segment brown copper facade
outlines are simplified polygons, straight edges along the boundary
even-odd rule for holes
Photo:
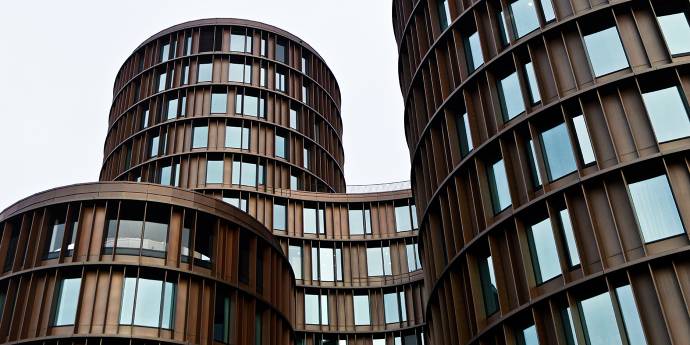
[[[378,192],[346,194],[343,174],[342,123],[340,117],[340,92],[334,76],[316,51],[294,35],[266,24],[234,19],[210,19],[185,23],[165,30],[153,36],[136,49],[121,69],[116,80],[101,174],[101,181],[139,181],[178,186],[221,199],[241,209],[270,229],[285,254],[289,256],[296,274],[294,325],[296,344],[313,345],[338,344],[421,344],[424,326],[423,309],[423,275],[417,249],[416,209],[409,189]],[[238,104],[237,94],[263,97],[263,110],[247,115]],[[354,310],[366,300],[366,317]],[[310,307],[315,298],[319,304],[315,313]],[[252,172],[245,176],[248,166]]]
[[[432,344],[684,344],[690,342],[688,237],[690,174],[688,166],[687,100],[690,95],[689,53],[675,37],[685,37],[690,6],[687,1],[525,0],[393,0],[393,25],[399,48],[399,77],[405,104],[405,127],[412,164],[412,185],[420,216],[420,239],[426,283],[425,315]],[[604,307],[593,313],[594,303]],[[609,338],[595,337],[608,331]],[[672,220],[674,225],[657,223]]]

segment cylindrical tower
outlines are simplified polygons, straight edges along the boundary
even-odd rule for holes
[[[424,307],[431,341],[435,344],[678,344],[690,342],[690,324],[688,296],[690,203],[686,202],[690,187],[688,98],[690,94],[690,46],[689,5],[688,1],[484,0],[394,0],[393,25],[399,48],[399,77],[405,104],[405,127],[412,164],[412,185],[420,216],[420,238],[428,298]]]

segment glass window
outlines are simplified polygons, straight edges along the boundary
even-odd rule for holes
[[[143,112],[142,121],[142,129],[147,128],[149,123],[149,111],[148,109]]]
[[[372,277],[373,276],[384,276],[383,265],[383,260],[381,248],[367,248],[367,260],[368,276]]]
[[[580,311],[582,315],[583,328],[589,345],[623,345],[617,325],[614,309],[608,292],[606,292],[580,302]]]
[[[385,320],[386,324],[402,322],[406,321],[406,314],[405,299],[403,291],[399,293],[395,292],[384,294],[384,308]]]
[[[302,102],[304,103],[308,103],[308,98],[309,100],[308,93],[308,87],[305,85],[303,85],[302,88]]]
[[[70,238],[67,244],[67,251],[66,256],[72,255],[74,249],[78,227],[78,220],[72,220],[69,224],[65,224],[63,218],[62,220],[56,219],[54,223],[50,235],[47,249],[46,258],[57,258],[62,250],[62,246],[65,236]]]
[[[169,99],[167,105],[167,120],[175,119],[177,117],[178,103],[178,99]]]
[[[518,334],[518,345],[539,345],[537,333],[535,325],[532,325],[526,328],[525,328],[520,332]]]
[[[399,206],[395,207],[396,232],[408,231],[412,230],[411,218],[411,214],[409,206],[405,205],[403,206]]]
[[[539,21],[536,8],[533,2],[535,0],[518,0],[510,4],[510,11],[512,15],[513,23],[513,28],[516,34],[516,38],[520,38],[533,31],[539,28]]]
[[[479,35],[476,31],[465,39],[465,49],[469,71],[472,72],[482,65],[484,63],[484,59]]]
[[[560,223],[565,240],[568,253],[568,258],[569,268],[580,264],[579,254],[577,250],[577,246],[571,221],[567,208],[559,212]]]
[[[287,63],[287,51],[286,44],[283,42],[278,41],[277,43],[276,41],[276,48],[275,59],[280,62],[285,63]]]
[[[120,324],[129,324],[150,327],[158,327],[168,329],[172,328],[172,324],[174,309],[175,288],[173,283],[141,278],[127,277],[124,283],[121,308],[120,313]]]
[[[643,240],[647,243],[682,234],[685,232],[666,175],[661,175],[656,177],[641,181],[629,184],[629,190],[637,220],[641,230]]]
[[[185,85],[189,83],[189,67],[188,62],[185,62],[182,68],[182,76],[181,85]]]
[[[267,44],[266,39],[262,37],[261,39],[260,48],[260,55],[265,57],[266,55],[266,50]]]
[[[199,148],[204,148],[208,146],[208,126],[205,125],[201,126],[193,126],[192,143],[192,149]]]
[[[319,264],[320,280],[325,281],[335,281],[334,262],[334,248],[319,248]]]
[[[615,290],[618,301],[618,303],[625,327],[626,332],[631,344],[638,345],[647,345],[642,325],[639,316],[638,310],[636,306],[632,290],[630,284],[616,288]]]
[[[293,190],[298,190],[299,188],[299,177],[294,175],[291,175],[290,178],[290,189]]]
[[[168,60],[169,59],[170,51],[170,44],[168,43],[166,43],[161,46],[160,51],[159,61],[162,62],[164,62]]]
[[[206,182],[207,184],[216,183],[223,183],[223,167],[224,163],[223,160],[207,160]]]
[[[355,325],[370,325],[369,295],[367,295],[354,295],[353,297]]]
[[[302,263],[303,265],[302,256],[302,246],[289,245],[289,260],[293,270],[295,274],[295,279],[302,279]]]
[[[165,167],[161,167],[160,178],[160,184],[163,185],[171,185],[172,181],[172,166],[163,166]]]
[[[160,92],[166,89],[167,83],[167,76],[166,72],[163,72],[159,74],[157,91]]]
[[[232,331],[234,327],[234,320],[233,316],[234,312],[234,302],[230,294],[226,291],[217,291],[215,299],[214,326],[214,340],[229,344],[232,339]]]
[[[417,242],[413,244],[406,244],[406,251],[408,268],[408,272],[412,272],[421,269],[421,264],[419,256],[418,246]]]
[[[192,36],[190,35],[188,35],[185,39],[184,47],[185,55],[191,55],[192,49]]]
[[[508,121],[523,113],[525,111],[525,107],[522,96],[522,90],[518,78],[517,72],[513,72],[513,73],[502,79],[499,84],[498,88],[502,111],[504,121]]]
[[[255,96],[245,95],[238,94],[236,98],[236,113],[245,115],[249,116],[260,117],[264,117],[265,103],[264,98]]]
[[[278,71],[276,71],[275,76],[275,89],[282,92],[287,92],[287,77],[285,73]]]
[[[309,149],[306,147],[304,147],[303,150],[303,166],[305,169],[309,169]]]
[[[61,280],[58,287],[58,291],[56,292],[55,311],[53,323],[54,326],[73,325],[75,322],[81,284],[81,278],[67,278]]]
[[[247,83],[251,83],[251,65],[246,64],[242,63],[237,63],[231,62],[229,68],[229,78],[228,78],[230,82]]]
[[[286,230],[286,205],[275,203],[273,209],[273,228],[277,230]]]
[[[275,136],[275,155],[280,158],[287,159],[287,143],[285,137],[277,134]]]
[[[224,196],[223,201],[240,209],[246,212],[247,210],[247,205],[248,201],[246,196],[243,197],[225,197]]]
[[[535,277],[538,285],[560,275],[561,271],[559,258],[554,235],[549,217],[544,220],[531,226],[528,232],[529,245]]]
[[[324,209],[318,209],[305,207],[303,210],[303,229],[304,233],[316,234],[317,233],[324,233]]]
[[[451,16],[450,13],[448,0],[438,0],[437,6],[438,6],[439,21],[441,29],[444,30],[450,25]]]
[[[225,147],[231,148],[244,149],[248,149],[249,143],[249,128],[247,128],[236,126],[226,126],[225,141]]]
[[[297,130],[298,128],[298,120],[297,111],[293,109],[290,109],[290,111],[289,116],[290,116],[289,120],[289,124],[290,128]]]
[[[456,119],[457,128],[458,136],[460,143],[460,150],[463,157],[467,155],[473,148],[473,144],[469,122],[468,112],[465,112]]]
[[[531,103],[534,104],[538,103],[541,101],[538,83],[534,67],[531,61],[524,66],[528,84],[529,84],[529,94]],[[549,0],[544,0],[547,1]]]
[[[644,104],[648,114],[656,137],[659,142],[664,142],[690,136],[690,123],[686,106],[681,91],[677,86],[649,92],[642,94]]]
[[[349,231],[351,235],[356,235],[371,234],[371,225],[370,210],[366,209],[363,210],[359,209],[352,209],[348,211],[349,225]]]
[[[574,323],[570,307],[567,307],[561,310],[561,314],[563,329],[566,340],[566,345],[579,345],[575,331]]]
[[[322,325],[328,325],[328,309],[327,296],[325,295],[305,294],[305,323],[315,325],[321,324]]]
[[[575,158],[569,138],[568,130],[564,122],[558,125],[541,133],[540,138],[549,180],[554,181],[577,170]]]
[[[582,114],[573,118],[573,124],[575,129],[579,147],[583,162],[583,164],[587,165],[595,162],[595,157],[590,138],[588,132],[584,117]]]
[[[543,12],[545,21],[549,22],[555,19],[555,15],[553,7],[553,5],[550,0],[540,0],[541,7]]]
[[[538,189],[542,186],[542,182],[540,173],[538,168],[537,161],[536,151],[534,145],[534,141],[531,139],[529,139],[527,148],[529,156],[531,168],[532,168],[532,182],[534,183],[534,187]]]
[[[241,162],[241,171],[240,184],[246,186],[257,186],[257,164],[246,162]]]
[[[617,28],[614,26],[607,29],[584,36],[585,46],[596,77],[602,76],[628,67],[629,65]]]
[[[231,33],[230,46],[230,50],[233,52],[242,52],[251,53],[252,49],[252,37],[238,32]]]
[[[199,63],[198,70],[198,76],[197,81],[200,82],[208,82],[212,80],[212,64],[211,62],[208,62],[204,63]]]
[[[491,315],[498,311],[499,307],[497,286],[492,257],[490,256],[479,260],[479,271],[482,288],[485,309],[486,315]]]
[[[259,82],[261,87],[266,87],[267,81],[267,79],[266,68],[262,67],[260,69],[260,78]]]
[[[658,19],[664,38],[672,55],[676,55],[690,53],[690,40],[687,38],[690,37],[690,27],[685,13],[677,13],[668,15],[659,16]]]
[[[490,165],[488,170],[489,178],[489,185],[491,193],[491,197],[494,213],[496,214],[508,208],[512,204],[506,170],[503,159],[501,159]]]
[[[211,96],[211,113],[223,113],[223,114],[227,112],[227,94],[224,92],[213,92]]]
[[[505,20],[504,13],[502,10],[497,13],[497,21],[499,26],[501,42],[503,46],[507,46],[509,44],[508,33],[508,28]]]
[[[159,136],[154,136],[156,137],[152,137],[150,143],[150,157],[153,158],[158,156],[159,148]]]

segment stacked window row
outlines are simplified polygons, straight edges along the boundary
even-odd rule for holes
[[[356,331],[371,331],[390,330],[422,324],[422,293],[423,287],[420,283],[380,289],[353,290],[341,289],[323,289],[305,288],[303,292],[298,289],[298,300],[303,298],[304,304],[298,303],[297,310],[297,328],[309,331]]]
[[[184,208],[151,202],[110,200],[102,202],[75,202],[32,211],[12,218],[1,224],[3,231],[0,243],[0,261],[5,272],[15,272],[57,262],[80,262],[108,258],[116,261],[131,262],[141,262],[152,265],[163,265],[201,272],[232,283],[263,296],[285,295],[286,300],[278,300],[280,309],[287,315],[291,309],[289,296],[291,289],[285,286],[284,282],[294,280],[289,273],[289,262],[277,249],[277,245],[269,244],[265,239],[211,215]],[[28,242],[37,244],[28,247]]]
[[[146,164],[160,165],[159,169],[167,169],[172,165],[162,161],[173,161],[178,164],[185,157],[195,156],[199,154],[220,155],[226,154],[240,157],[244,160],[263,161],[276,166],[279,172],[285,170],[290,172],[290,176],[301,177],[310,183],[301,183],[302,188],[309,187],[321,191],[333,191],[332,185],[341,186],[339,168],[332,157],[318,147],[291,132],[284,133],[270,125],[248,121],[219,119],[215,118],[207,119],[202,118],[188,121],[178,121],[165,126],[155,127],[129,139],[120,149],[107,158],[103,168],[102,179],[120,179],[124,176],[147,177],[150,182],[169,184],[173,176],[162,174],[158,170],[152,175],[144,176],[135,172],[148,169]],[[275,188],[295,187],[277,177]],[[182,185],[192,188],[197,186],[192,179]],[[180,175],[174,184],[180,186]],[[323,182],[320,177],[328,178]],[[282,172],[275,175],[281,176]]]
[[[685,280],[690,268],[687,259],[677,256],[640,263],[637,267],[624,270],[613,270],[604,278],[590,279],[565,291],[555,291],[546,298],[532,299],[530,305],[502,320],[495,308],[498,304],[502,305],[509,298],[500,294],[501,286],[500,267],[492,268],[500,259],[490,257],[483,259],[471,257],[453,269],[450,278],[467,284],[445,284],[437,290],[427,318],[432,343],[475,344],[507,344],[530,345],[548,344],[633,345],[684,343],[688,336],[687,330],[690,320],[687,315],[688,306],[683,296],[689,291]],[[477,292],[484,292],[484,298],[472,299],[467,296]],[[494,313],[485,319],[486,313]]]
[[[354,242],[338,242],[289,240],[283,246],[295,274],[295,278],[303,284],[323,286],[364,286],[400,284],[420,277],[421,264],[417,244],[411,239],[402,240],[360,243]]]
[[[148,42],[126,61],[117,75],[115,85],[116,95],[128,94],[127,90],[136,89],[131,82],[152,69],[158,67],[169,61],[178,61],[185,57],[199,54],[204,57],[211,53],[230,53],[234,56],[264,61],[270,60],[278,63],[281,68],[298,72],[307,77],[309,81],[318,85],[328,94],[338,108],[340,103],[340,93],[337,83],[333,74],[321,59],[313,54],[309,49],[270,32],[243,27],[201,26],[197,28],[175,32],[158,37],[152,42]]]
[[[345,334],[333,335],[326,333],[298,334],[296,337],[296,345],[351,345],[355,344],[378,345],[425,345],[424,332],[420,329],[414,330],[408,330],[401,332],[389,332],[385,334],[379,334],[371,335],[363,332],[359,332],[352,334]]]
[[[510,217],[503,217],[498,223],[486,225],[487,230],[474,228],[471,214],[477,205],[462,202],[466,191],[484,183],[465,174],[449,187],[441,201],[429,212],[429,224],[421,232],[421,242],[424,247],[425,276],[433,289],[429,305],[447,305],[442,290],[450,289],[451,282],[464,279],[472,288],[473,300],[482,301],[483,309],[477,306],[463,314],[466,319],[473,315],[478,329],[527,304],[577,283],[583,284],[594,275],[665,253],[686,249],[689,244],[685,224],[690,218],[690,208],[678,199],[690,184],[690,175],[686,163],[687,155],[675,154],[662,159],[649,159],[625,168],[584,180],[582,184],[565,188],[562,193],[555,193]],[[465,265],[471,277],[460,278],[456,275]],[[454,208],[455,203],[464,207]]]
[[[14,341],[49,336],[69,336],[75,333],[84,334],[152,338],[158,338],[162,340],[198,343],[211,341],[228,344],[286,344],[292,337],[292,330],[284,315],[241,290],[210,280],[206,280],[176,272],[134,267],[106,267],[78,269],[68,268],[57,270],[38,271],[3,281],[0,285],[0,338],[4,341]]]
[[[654,10],[642,4],[631,7],[621,5],[613,8],[590,13],[585,16],[561,25],[498,55],[490,55],[490,44],[481,38],[498,31],[476,32],[484,26],[468,23],[452,35],[447,35],[430,51],[427,63],[421,65],[410,87],[404,87],[403,92],[406,97],[406,126],[409,142],[413,145],[429,132],[428,123],[436,121],[441,108],[471,97],[469,107],[477,109],[476,116],[481,116],[478,143],[483,142],[497,133],[513,119],[524,113],[532,113],[566,97],[583,92],[596,85],[613,81],[632,72],[651,71],[654,66],[686,61],[690,46],[680,39],[690,33],[690,28],[686,16],[690,8],[687,4],[675,6],[656,1]],[[486,18],[480,10],[475,17]],[[402,65],[400,74],[405,75],[406,67]],[[512,4],[529,2],[522,0]],[[534,10],[534,6],[524,8]]]
[[[675,151],[687,144],[690,133],[690,121],[687,103],[688,91],[685,86],[689,79],[680,69],[668,68],[650,74],[644,73],[636,77],[619,80],[617,84],[598,88],[510,124],[509,130],[490,142],[481,144],[481,151],[474,144],[486,139],[485,123],[481,108],[472,106],[473,92],[465,92],[467,108],[460,102],[449,105],[439,117],[439,121],[433,123],[429,133],[419,144],[413,176],[416,187],[416,201],[423,208],[438,201],[452,180],[446,176],[461,178],[464,174],[472,172],[486,181],[486,185],[468,190],[475,199],[483,201],[475,204],[481,212],[476,228],[482,228],[481,224],[490,223],[507,209],[517,209],[551,191],[573,183],[579,179],[635,160]],[[441,146],[451,149],[440,150]]]

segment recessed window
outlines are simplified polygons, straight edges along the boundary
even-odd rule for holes
[[[199,126],[194,126],[192,136],[192,149],[201,148],[206,148],[208,145],[208,125],[201,125]]]
[[[541,133],[540,138],[545,161],[550,182],[556,180],[577,170],[577,166],[571,144],[569,138],[568,130],[564,122],[558,125]]]
[[[122,294],[122,298],[119,324],[132,325],[170,329],[171,330],[174,312],[175,288],[174,283],[157,280],[130,277],[126,277],[124,283]]]
[[[677,13],[673,14],[665,15],[657,17],[659,23],[665,40],[672,55],[678,55],[690,53],[690,40],[687,39],[690,37],[690,26],[687,17],[685,13]]]
[[[546,219],[533,225],[529,228],[527,233],[535,277],[538,285],[561,275],[560,263],[554,235],[549,217]]]
[[[287,76],[285,72],[283,71],[276,71],[275,74],[275,89],[278,91],[283,92],[287,92],[287,84],[288,86],[287,80]]]
[[[262,164],[258,164],[249,162],[244,162],[234,161],[232,167],[232,184],[255,187],[258,184],[264,184],[264,167]]]
[[[488,256],[479,260],[479,271],[485,310],[487,316],[495,313],[499,310],[498,292],[492,257]]]
[[[252,35],[246,35],[244,32],[234,31],[231,33],[230,44],[230,50],[233,52],[252,53]]]
[[[519,332],[517,337],[518,345],[539,345],[539,342],[535,325],[532,325],[523,329]]]
[[[643,241],[647,243],[652,242],[685,233],[671,189],[666,175],[660,175],[652,178],[629,184],[628,187],[636,217],[640,228]]]
[[[276,44],[276,48],[275,57],[276,61],[287,64],[287,43],[281,40],[277,40]]]
[[[227,113],[227,94],[224,92],[213,92],[211,96],[211,113],[217,114],[219,113],[223,114]]]
[[[309,64],[307,56],[303,55],[301,58],[301,72],[305,74],[306,75],[308,75],[309,68]],[[303,54],[305,54],[304,51]]]
[[[66,278],[61,279],[57,289],[55,303],[55,312],[53,320],[53,326],[73,325],[75,322],[81,284],[81,278]]]
[[[327,295],[309,294],[305,294],[305,324],[318,325],[328,325],[328,300]]]
[[[384,293],[384,312],[385,320],[386,324],[404,322],[407,320],[405,300],[404,292],[394,292],[390,293]]]
[[[172,173],[172,166],[162,166],[160,170],[160,176],[159,180],[161,185],[171,185]]]
[[[634,340],[635,344],[646,345],[646,342],[642,324],[641,323],[638,311],[633,294],[632,288],[629,284],[615,289],[615,293],[623,320],[628,339]]]
[[[164,91],[167,87],[167,73],[164,71],[159,74],[158,78],[157,91],[159,92]]]
[[[306,104],[309,100],[309,87],[305,85],[303,85],[302,88],[302,102]]]
[[[260,76],[259,83],[261,87],[266,87],[267,83],[267,76],[266,69],[265,67],[261,67],[260,70]]]
[[[377,276],[392,275],[392,268],[390,251],[390,247],[377,247],[373,248],[367,248],[367,266],[368,276],[373,277]]]
[[[369,299],[369,295],[353,295],[354,316],[355,326],[364,325],[368,325],[372,322],[370,320]]]
[[[200,62],[198,66],[198,76],[197,81],[200,82],[210,82],[212,79],[212,62],[208,61],[210,62]]]
[[[192,36],[188,34],[187,35],[185,38],[184,45],[184,52],[186,56],[191,55],[192,51]]]
[[[176,118],[177,117],[178,103],[178,99],[169,99],[167,103],[167,120],[171,120]]]
[[[161,45],[160,49],[159,60],[160,62],[164,62],[168,60],[170,56],[170,45],[169,43],[165,43]]]
[[[537,159],[536,152],[534,145],[534,141],[531,139],[528,140],[527,148],[529,161],[531,168],[531,172],[532,182],[534,185],[535,189],[541,188],[542,184],[541,176],[539,170],[537,163]]]
[[[488,177],[492,203],[494,212],[495,214],[499,213],[512,205],[507,175],[503,158],[491,164],[488,168]]]
[[[573,118],[573,123],[575,130],[582,160],[583,164],[587,165],[591,164],[595,162],[595,156],[590,137],[588,131],[586,123],[583,115],[579,115]]]
[[[456,120],[457,132],[460,144],[460,149],[462,157],[466,157],[473,148],[473,144],[470,127],[469,121],[469,117],[467,111],[457,117]]]
[[[189,65],[187,61],[183,62],[182,73],[181,85],[187,85],[189,82]]]
[[[498,85],[499,97],[504,121],[508,121],[525,112],[525,106],[522,95],[522,90],[519,81],[517,72],[513,72],[513,73],[502,79]]]
[[[584,40],[587,52],[594,71],[595,76],[599,77],[629,67],[628,61],[617,28],[614,26],[585,36]]]
[[[342,272],[341,249],[337,248],[318,248],[314,247],[312,250],[312,280],[329,281],[338,281],[342,280]]]
[[[181,250],[182,262],[189,262],[191,256],[195,265],[207,268],[211,267],[213,252],[213,241],[215,229],[215,220],[209,216],[202,214],[198,214],[196,218],[196,225],[194,225],[194,216],[191,214],[186,217],[182,233]],[[191,228],[195,228],[192,244]],[[193,250],[191,249],[193,245]]]
[[[289,124],[290,128],[297,130],[298,128],[298,118],[297,111],[293,109],[290,109],[289,116]]]
[[[559,217],[561,228],[565,242],[566,249],[568,252],[568,266],[572,267],[576,266],[580,264],[580,259],[578,251],[573,228],[569,213],[567,209],[559,211]]]
[[[553,7],[551,0],[540,0],[541,7],[544,15],[545,22],[551,22],[549,21],[555,20],[555,15]]]
[[[236,99],[236,113],[246,115],[248,116],[261,117],[263,118],[265,114],[265,101],[263,97],[259,97],[250,95],[237,94]]]
[[[504,15],[504,11],[500,10],[497,14],[497,20],[500,31],[500,37],[502,46],[506,47],[509,43],[508,34],[508,29]]]
[[[526,78],[529,85],[529,93],[531,104],[538,104],[541,100],[538,84],[537,77],[534,68],[533,63],[529,62],[524,66]]]
[[[235,305],[232,293],[223,289],[218,288],[215,298],[214,319],[214,323],[213,327],[214,333],[214,340],[227,344],[231,342],[233,338]]]
[[[448,0],[437,0],[437,6],[441,30],[445,30],[450,24],[450,20],[451,18]]]
[[[563,330],[566,340],[566,345],[578,345],[577,337],[575,333],[574,320],[573,322],[572,312],[570,307],[566,307],[560,310],[561,319]]]
[[[667,88],[648,92],[642,94],[644,104],[648,114],[656,137],[659,142],[664,142],[686,137],[690,136],[690,122],[685,102],[680,89],[675,86]]]
[[[401,232],[413,230],[412,224],[412,220],[411,216],[410,207],[406,205],[401,206],[396,206],[395,209],[396,231]]]
[[[248,200],[246,196],[241,196],[243,197],[237,196],[239,197],[223,197],[223,201],[245,212],[247,212]]]
[[[207,160],[206,179],[206,184],[218,184],[223,183],[223,167],[224,163],[223,160]]]
[[[248,64],[231,62],[229,69],[229,82],[247,83],[251,83],[251,72],[252,66]]]
[[[592,345],[623,345],[620,335],[615,313],[609,293],[607,292],[598,295],[579,302],[579,307],[587,344]]]
[[[469,71],[472,72],[482,65],[484,63],[484,59],[481,47],[479,33],[475,31],[475,32],[469,35],[465,40],[465,49]]]
[[[144,129],[148,127],[149,123],[149,111],[148,109],[144,111],[143,110],[141,125],[141,129]]]
[[[78,221],[73,221],[68,224],[65,224],[64,218],[56,218],[53,223],[49,236],[45,254],[48,259],[56,258],[60,255],[65,237],[69,237],[69,241],[66,246],[67,250],[66,256],[72,255],[74,248],[78,226]]]
[[[369,209],[348,209],[349,231],[350,235],[356,235],[371,234],[371,217]]]
[[[408,268],[408,272],[412,272],[418,270],[422,268],[419,255],[418,244],[414,243],[415,244],[406,244],[406,251]]]
[[[133,204],[121,204],[119,219],[112,215],[107,222],[107,229],[106,238],[104,242],[104,252],[108,254],[112,252],[112,248],[115,247],[115,253],[129,255],[140,255],[164,258],[166,254],[169,217],[169,211],[163,207],[158,207],[151,204],[147,206],[137,203]],[[146,219],[144,222],[144,208],[147,208]]]
[[[513,28],[516,35],[516,39],[520,38],[533,31],[539,28],[539,21],[536,7],[534,3],[535,0],[518,0],[510,3],[510,11],[512,15]]]
[[[294,175],[291,175],[290,178],[290,189],[294,191],[299,190],[299,177]]]
[[[307,234],[318,234],[325,233],[325,229],[324,227],[325,221],[324,210],[315,208],[305,207],[303,210],[303,232]]]
[[[276,134],[275,137],[275,155],[280,158],[287,159],[287,150],[288,152],[286,138],[280,135]]]
[[[153,158],[158,156],[159,150],[159,136],[154,136],[156,137],[152,137],[150,141],[150,158]]]
[[[273,228],[276,230],[282,230],[282,231],[286,230],[286,205],[281,204],[277,203],[274,203],[273,212]]]
[[[225,147],[230,148],[245,149],[245,150],[249,148],[249,139],[250,133],[248,128],[237,126],[226,126],[225,141]]]
[[[292,268],[295,274],[295,279],[302,279],[302,263],[303,265],[302,256],[302,247],[300,246],[290,245],[288,251],[289,260]]]

